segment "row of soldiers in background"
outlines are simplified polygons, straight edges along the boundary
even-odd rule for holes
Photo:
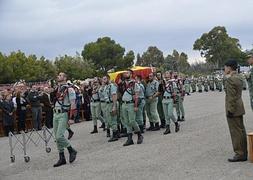
[[[178,77],[177,73],[167,72],[163,76],[161,72],[154,73],[150,73],[147,79],[143,80],[141,76],[137,75],[134,78],[132,70],[127,70],[122,76],[117,84],[110,81],[110,76],[104,76],[101,81],[99,78],[95,78],[91,85],[92,89],[91,102],[91,111],[94,124],[94,128],[91,134],[98,133],[97,121],[100,120],[102,123],[101,127],[107,132],[107,137],[112,137],[107,141],[110,142],[116,141],[121,137],[128,137],[126,142],[122,146],[126,146],[134,144],[132,137],[134,131],[138,137],[137,144],[141,144],[143,141],[144,128],[148,131],[157,131],[161,128],[166,128],[164,135],[171,133],[170,127],[171,125],[171,121],[173,121],[175,126],[175,132],[178,132],[180,128],[178,121],[184,121],[185,118],[183,102],[185,93],[182,79]],[[150,126],[146,129],[146,114],[148,118]],[[177,117],[179,118],[175,118],[174,113],[174,107],[176,107]]]
[[[217,91],[222,92],[225,87],[225,77],[219,75],[215,77],[213,76],[204,77],[194,78],[189,78],[187,77],[183,80],[184,84],[184,88],[187,95],[190,95],[190,93],[199,92],[199,93],[211,91]],[[243,89],[245,90],[247,89],[246,80],[245,76],[242,73],[243,83]]]

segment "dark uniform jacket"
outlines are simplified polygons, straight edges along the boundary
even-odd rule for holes
[[[226,91],[225,104],[226,112],[227,116],[229,111],[231,113],[236,117],[241,116],[245,114],[245,111],[242,99],[242,96],[243,82],[241,78],[237,73],[233,73],[226,81],[226,88],[225,93]]]
[[[14,120],[13,115],[9,115],[9,113],[14,112],[14,105],[12,101],[8,101],[5,100],[1,102],[0,108],[2,109],[3,113],[3,125],[6,126],[12,126],[14,124]]]

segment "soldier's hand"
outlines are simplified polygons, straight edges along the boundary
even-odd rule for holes
[[[134,111],[137,112],[138,111],[138,107],[134,107]]]

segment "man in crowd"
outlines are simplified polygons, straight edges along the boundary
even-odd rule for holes
[[[160,120],[160,128],[165,128],[165,118],[163,108],[162,100],[163,98],[161,94],[159,96],[158,94],[158,99],[157,108]],[[156,77],[159,83],[159,86],[163,86],[164,83],[162,72],[159,71],[156,73]]]

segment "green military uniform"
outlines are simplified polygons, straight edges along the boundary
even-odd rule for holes
[[[152,80],[152,81],[147,83],[146,87],[145,96],[146,100],[146,104],[145,106],[147,114],[150,124],[150,128],[146,129],[149,130],[158,130],[160,129],[159,124],[159,118],[157,108],[158,98],[152,96],[154,95],[158,92],[159,82],[156,80]],[[154,129],[154,125],[156,126]],[[151,99],[149,98],[152,97]]]
[[[104,89],[104,98],[106,105],[105,104],[104,114],[106,121],[106,126],[108,129],[112,129],[113,133],[113,134],[112,138],[108,141],[111,142],[117,140],[118,140],[117,118],[117,114],[113,114],[112,112],[113,106],[113,101],[112,99],[113,95],[117,95],[117,86],[112,83],[110,83],[106,85]]]
[[[214,91],[214,90],[215,86],[214,88],[215,85],[213,77],[211,77],[209,81],[210,90],[213,91]]]
[[[206,92],[208,92],[209,88],[209,83],[207,79],[205,79],[203,83],[205,93]]]
[[[187,77],[184,81],[184,89],[186,94],[189,95],[190,95],[190,90],[191,84],[190,86],[190,81]]]
[[[192,79],[191,82],[192,93],[196,92],[196,80],[194,79]]]
[[[136,121],[139,126],[140,129],[143,134],[144,130],[144,119],[143,114],[145,103],[145,88],[143,84],[142,83],[138,83],[138,84],[140,87],[139,96],[139,100],[138,111],[136,113]]]
[[[92,118],[94,126],[94,130],[90,133],[95,133],[99,132],[97,130],[97,120],[100,120],[102,124],[103,122],[104,124],[103,119],[101,116],[101,106],[99,94],[99,87],[94,85],[93,86],[93,90],[91,98],[91,110]]]
[[[173,92],[174,94],[173,87],[173,82],[169,80],[166,80],[161,93],[163,95],[163,99],[162,104],[163,102],[163,108],[165,116],[166,124],[166,131],[164,133],[165,135],[170,133],[170,129],[171,119],[175,124],[176,126],[175,131],[178,132],[179,130],[179,125],[174,115],[173,110],[174,105],[174,101]]]
[[[250,102],[252,110],[253,110],[253,68],[251,68],[249,75],[247,77],[248,86],[250,98]]]
[[[241,77],[235,72],[232,75],[226,79],[226,88],[225,93],[226,91],[225,103],[227,119],[228,124],[231,136],[234,151],[236,155],[236,156],[243,157],[247,157],[247,146],[246,131],[243,122],[243,116],[245,113],[244,107],[242,99],[242,91],[243,85]]]
[[[103,85],[99,87],[98,93],[100,102],[101,110],[103,116],[101,116],[101,121],[102,119],[101,123],[103,121],[106,127],[107,131],[107,137],[110,137],[110,131],[108,127],[107,128],[108,123],[106,118],[105,117],[105,113],[106,105],[107,105],[105,101],[105,96],[106,96],[105,92],[106,93],[104,89],[105,89],[105,85]]]
[[[223,79],[221,78],[217,78],[217,91],[218,89],[221,93],[222,92],[223,84]]]
[[[200,78],[197,83],[198,91],[198,92],[202,93],[203,89],[202,84],[202,82]]]
[[[183,83],[181,79],[174,79],[173,82],[173,90],[176,94],[175,105],[176,103],[176,110],[178,118],[178,121],[184,121],[185,116],[184,105],[183,107],[184,94]]]

